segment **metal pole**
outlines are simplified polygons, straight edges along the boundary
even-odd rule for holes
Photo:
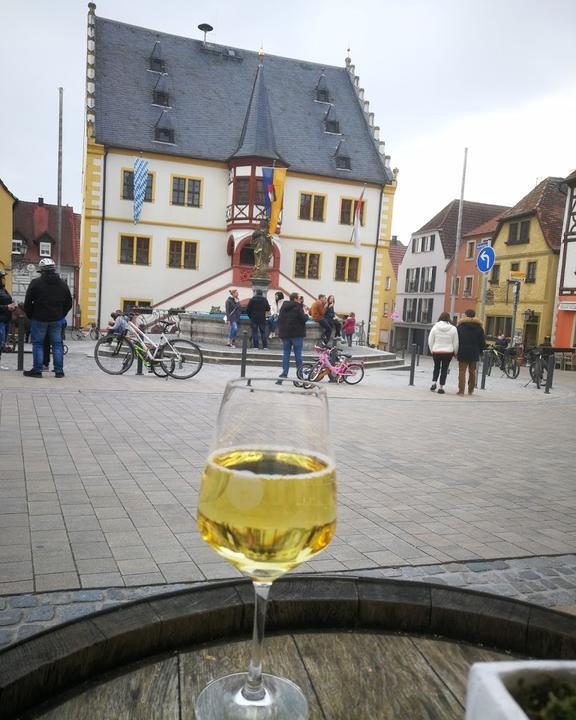
[[[63,88],[59,87],[59,119],[58,142],[58,176],[57,199],[57,235],[56,258],[56,270],[59,274],[61,269],[62,247],[62,137],[63,115]]]
[[[241,364],[241,373],[240,375],[243,379],[246,375],[247,352],[248,342],[248,334],[245,329],[242,334]]]
[[[489,356],[489,350],[485,350],[483,354],[482,370],[481,385],[481,389],[485,391],[486,377],[488,368]]]
[[[545,387],[545,394],[549,394],[551,387],[552,389],[553,378],[555,367],[555,354],[551,353],[548,359],[547,376]]]
[[[487,283],[488,285],[487,279],[488,273],[483,273],[482,295],[481,300],[480,316],[480,320],[484,325],[485,315],[485,311],[487,292]]]
[[[454,253],[454,269],[452,282],[451,295],[450,315],[454,317],[456,297],[454,293],[455,285],[455,279],[457,276],[458,252],[461,241],[464,194],[468,148],[464,148],[464,158],[462,178],[460,199],[458,213],[456,237],[456,243]]]
[[[414,381],[416,362],[417,344],[413,342],[412,346],[412,350],[410,370],[410,376],[409,385],[412,386],[414,385]]]
[[[18,327],[17,350],[17,370],[22,371],[24,368],[24,350],[25,328],[25,321],[24,317],[18,317]]]
[[[520,288],[520,281],[516,280],[512,281],[513,285],[513,291],[514,295],[512,320],[511,335],[510,347],[514,347],[516,324],[516,319],[519,302]]]

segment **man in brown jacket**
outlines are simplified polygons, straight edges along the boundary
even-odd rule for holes
[[[319,324],[323,329],[322,341],[327,344],[330,339],[332,330],[332,326],[324,317],[327,302],[325,294],[319,294],[317,299],[310,307],[310,317]]]

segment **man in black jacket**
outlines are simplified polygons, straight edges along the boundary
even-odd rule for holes
[[[64,378],[63,362],[62,325],[64,318],[72,307],[72,298],[68,286],[55,271],[55,265],[53,260],[49,258],[43,258],[39,264],[40,277],[32,281],[28,287],[23,308],[31,321],[31,333],[33,348],[33,368],[23,373],[27,377],[42,378],[45,338],[48,334],[53,351],[55,378]]]
[[[262,348],[267,349],[266,320],[267,313],[270,312],[270,306],[268,301],[263,295],[262,289],[257,288],[254,295],[248,303],[246,312],[251,322],[253,348],[259,349],[259,335],[261,338]]]
[[[283,371],[278,378],[287,378],[290,364],[290,354],[293,349],[297,370],[303,365],[302,355],[303,343],[306,333],[306,324],[308,317],[299,301],[299,297],[298,293],[291,293],[288,301],[283,304],[280,310],[278,324],[278,334],[283,343]],[[276,384],[282,384],[282,380],[278,380]]]
[[[6,273],[2,270],[0,270],[0,370],[7,370],[8,368],[1,365],[1,354],[8,335],[9,325],[12,313],[16,306],[10,294],[4,286]]]
[[[468,369],[468,395],[473,394],[476,382],[476,365],[480,357],[486,346],[484,332],[482,324],[475,316],[475,311],[470,309],[465,312],[465,317],[460,320],[457,327],[459,340],[459,346],[457,357],[459,364],[458,395],[464,395],[466,380],[466,372]]]

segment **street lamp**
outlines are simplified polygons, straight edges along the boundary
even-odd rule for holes
[[[527,326],[529,322],[534,320],[536,316],[535,312],[531,309],[526,309],[522,314],[522,318],[524,322],[524,345],[526,348],[527,342]]]

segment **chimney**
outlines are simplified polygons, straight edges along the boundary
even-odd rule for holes
[[[43,206],[44,204],[44,199],[43,197],[39,197],[38,200],[38,204],[39,206]]]
[[[391,238],[390,244],[393,245],[398,245],[398,242],[397,235],[392,235]]]

